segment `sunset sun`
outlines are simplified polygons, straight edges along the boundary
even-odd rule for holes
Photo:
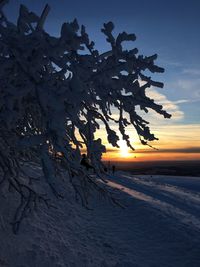
[[[121,139],[118,143],[119,147],[120,147],[120,151],[118,152],[120,152],[120,156],[123,157],[129,157],[130,156],[129,149],[126,143],[126,141],[122,140]]]

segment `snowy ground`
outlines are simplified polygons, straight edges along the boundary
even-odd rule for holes
[[[200,178],[163,176],[134,176],[125,172],[119,172],[114,176],[107,177],[109,186],[113,189],[126,207],[125,209],[116,207],[97,197],[93,199],[92,210],[85,210],[79,203],[75,203],[73,190],[68,183],[65,192],[65,200],[55,202],[57,209],[40,209],[35,214],[24,220],[18,235],[13,235],[10,225],[12,212],[8,208],[13,201],[13,197],[6,197],[0,192],[0,266],[19,267],[62,267],[66,266],[81,267],[111,267],[163,267],[167,266],[174,267],[200,267]],[[39,169],[32,167],[31,171],[39,173]]]

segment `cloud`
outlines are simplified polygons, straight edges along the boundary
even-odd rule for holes
[[[195,142],[196,146],[200,146],[200,124],[175,124],[173,125],[154,125],[152,128],[152,129],[157,135],[159,132],[159,135],[168,140],[171,141],[172,139],[176,141],[174,142],[180,142],[181,140],[193,143]]]
[[[191,69],[183,69],[182,73],[185,74],[194,75],[194,76],[198,75],[199,77],[200,73],[200,69],[193,69],[189,68]]]
[[[134,151],[130,151],[130,153],[135,153],[133,154],[140,153],[155,153],[153,152],[157,153],[190,153],[188,154],[192,153],[197,154],[199,153],[200,155],[200,147],[187,147],[185,148],[176,148],[160,149],[155,151],[155,150],[146,150],[142,149]]]
[[[172,94],[172,90],[174,94],[177,98],[179,95],[180,100],[183,101],[181,100],[187,101],[184,103],[192,103],[199,102],[200,100],[200,80],[199,76],[192,76],[188,74],[189,75],[184,75],[184,77],[171,81],[169,81],[165,84],[165,88],[169,88],[167,89],[171,91]],[[178,104],[180,103],[175,103]],[[180,76],[181,77],[181,73]]]
[[[175,104],[181,104],[190,102],[190,100],[182,99],[175,101],[172,102]]]
[[[187,100],[183,99],[176,101],[171,101],[163,94],[162,94],[159,92],[154,88],[149,88],[151,89],[147,91],[147,96],[148,96],[156,101],[155,102],[162,105],[164,110],[165,110],[172,115],[172,121],[182,120],[184,117],[184,112],[179,108],[178,104],[187,102]],[[158,119],[158,115],[155,115],[154,113],[154,118]],[[163,121],[163,118],[162,119]]]
[[[174,83],[174,86],[178,86],[178,87],[183,89],[186,90],[191,90],[190,92],[196,89],[199,89],[200,84],[200,80],[199,78],[197,79],[180,79]]]
[[[181,67],[182,65],[182,63],[177,61],[168,60],[162,59],[160,59],[160,63],[165,66],[176,67]]]

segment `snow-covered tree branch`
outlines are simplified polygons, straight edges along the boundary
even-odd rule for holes
[[[102,153],[106,151],[101,139],[95,139],[94,135],[103,124],[106,130],[108,142],[117,147],[119,138],[115,131],[110,126],[110,121],[118,123],[119,131],[129,147],[133,148],[126,131],[126,125],[132,125],[136,130],[143,145],[157,138],[150,131],[148,124],[137,112],[137,107],[146,112],[153,110],[167,118],[171,116],[152,100],[144,93],[150,86],[163,87],[162,83],[155,81],[150,77],[146,76],[146,71],[153,73],[161,73],[165,70],[153,64],[158,55],[146,56],[138,55],[138,50],[135,48],[128,50],[123,49],[124,42],[129,41],[133,42],[136,38],[134,34],[120,33],[117,37],[113,35],[114,24],[110,22],[103,24],[102,32],[111,46],[111,50],[102,54],[95,50],[94,42],[90,40],[84,26],[79,26],[77,20],[62,25],[60,37],[52,36],[44,30],[43,26],[49,11],[49,5],[46,6],[40,17],[21,5],[17,25],[10,22],[6,17],[2,9],[5,1],[1,1],[0,9],[0,60],[1,64],[0,75],[0,160],[1,184],[7,181],[21,196],[25,204],[32,199],[43,198],[30,187],[20,181],[23,161],[36,160],[41,164],[46,180],[55,195],[59,197],[61,193],[57,190],[56,155],[61,155],[62,164],[68,171],[76,191],[81,197],[83,193],[76,184],[76,176],[85,181],[84,185],[91,184],[91,179],[80,164],[81,150],[84,146],[96,172],[100,177],[103,169],[101,161]],[[112,108],[118,109],[119,120],[113,120],[112,115]]]

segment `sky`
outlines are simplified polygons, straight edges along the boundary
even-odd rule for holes
[[[172,118],[168,120],[154,113],[149,114],[145,118],[151,122],[151,126],[152,132],[160,139],[151,143],[157,150],[145,146],[140,145],[136,134],[132,128],[128,128],[135,151],[129,151],[121,140],[120,143],[121,149],[117,150],[106,143],[105,132],[99,131],[96,136],[101,137],[108,151],[103,157],[107,160],[123,160],[138,161],[161,160],[193,160],[200,159],[200,32],[199,28],[200,24],[200,15],[199,17],[200,4],[200,0],[192,0],[188,1],[180,0],[123,0],[79,1],[75,0],[71,1],[63,0],[25,0],[27,1],[10,0],[8,5],[5,8],[5,12],[11,20],[16,21],[17,16],[20,4],[26,5],[30,10],[40,15],[46,3],[50,5],[51,9],[50,13],[46,21],[45,28],[51,35],[59,36],[62,23],[77,18],[79,23],[85,25],[91,39],[95,41],[96,48],[102,52],[108,50],[109,46],[100,30],[105,22],[112,21],[115,25],[115,33],[125,31],[136,34],[137,39],[134,43],[130,44],[130,48],[137,47],[140,54],[147,56],[158,53],[157,65],[165,68],[164,74],[158,74],[155,78],[159,81],[164,82],[164,89],[151,88],[147,93],[159,103],[163,105],[168,112],[172,114]]]

